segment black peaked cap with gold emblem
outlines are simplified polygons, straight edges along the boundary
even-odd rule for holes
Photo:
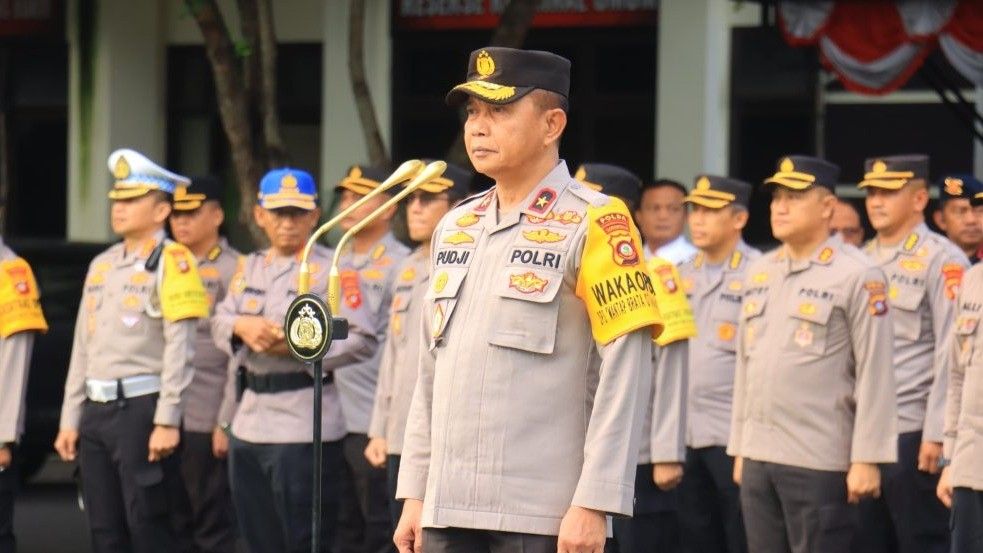
[[[727,177],[705,174],[696,176],[693,189],[685,198],[685,202],[702,206],[713,209],[719,209],[732,204],[748,207],[751,195],[752,188],[750,184],[740,180]]]
[[[929,167],[929,159],[927,155],[919,154],[868,158],[865,162],[865,172],[864,179],[858,184],[859,188],[873,187],[892,190],[899,190],[912,180],[921,180],[927,183]]]
[[[468,196],[470,193],[471,182],[474,175],[471,171],[466,170],[454,164],[448,163],[446,169],[442,175],[423,184],[418,188],[422,191],[435,194],[446,193],[452,204]],[[425,164],[435,161],[431,159],[424,159]]]
[[[778,185],[797,190],[805,190],[815,186],[820,186],[834,192],[840,173],[840,167],[823,159],[810,156],[798,155],[792,155],[781,158],[778,162],[776,173],[764,181],[767,184]]]
[[[335,187],[349,190],[359,195],[366,195],[380,185],[391,174],[385,167],[353,165],[349,170],[346,176],[341,179]]]
[[[204,202],[212,200],[221,202],[223,195],[223,185],[220,179],[211,175],[205,175],[192,177],[190,186],[178,185],[175,190],[173,197],[173,208],[177,211],[192,211],[200,207]]]
[[[625,201],[630,209],[637,208],[640,198],[641,179],[629,170],[614,165],[602,163],[582,163],[574,174],[574,178],[594,190],[610,196],[615,196]]]
[[[470,96],[489,103],[504,104],[515,102],[536,88],[554,92],[568,99],[570,82],[570,60],[546,51],[526,50],[498,47],[486,47],[472,52],[469,61],[466,82],[453,87],[446,97],[446,102],[452,106],[459,106]]]
[[[978,195],[983,200],[983,184],[971,174],[950,174],[943,177],[938,184],[940,202],[944,204],[947,201],[959,199],[967,199],[973,202]]]

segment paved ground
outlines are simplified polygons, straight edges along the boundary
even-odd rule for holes
[[[72,466],[56,460],[48,462],[43,470],[23,488],[18,496],[15,509],[15,531],[18,542],[18,553],[91,553],[89,538],[84,515],[79,509],[75,485],[72,479]]]

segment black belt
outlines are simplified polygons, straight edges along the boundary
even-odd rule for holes
[[[239,393],[247,389],[260,394],[300,390],[313,387],[314,381],[313,377],[305,372],[259,374],[251,372],[240,366],[239,373]],[[333,372],[328,372],[324,378],[324,384],[333,384]]]

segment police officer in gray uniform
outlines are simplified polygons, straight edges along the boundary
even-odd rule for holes
[[[407,225],[410,239],[421,244],[398,267],[395,281],[392,286],[388,333],[379,370],[379,378],[369,431],[370,440],[365,450],[366,459],[375,467],[385,467],[387,474],[387,496],[393,528],[398,521],[402,503],[395,499],[396,485],[408,412],[416,381],[420,347],[415,331],[422,314],[422,307],[429,284],[430,240],[438,222],[457,202],[467,196],[472,173],[453,165],[449,165],[443,175],[423,185],[406,199]]]
[[[605,542],[607,513],[630,515],[644,391],[649,388],[652,339],[662,330],[651,282],[641,258],[640,239],[625,203],[596,192],[575,181],[559,157],[558,144],[567,122],[570,61],[547,52],[488,47],[472,52],[467,81],[455,87],[446,98],[452,106],[465,105],[464,140],[473,166],[496,181],[494,189],[461,203],[444,218],[432,238],[432,276],[420,328],[422,355],[404,443],[397,493],[405,502],[394,540],[401,551],[541,552],[602,551]]]
[[[983,267],[976,265],[966,273],[959,295],[951,352],[952,362],[949,379],[945,419],[944,466],[937,490],[938,497],[948,507],[952,508],[951,529],[951,553],[975,553],[983,550],[983,443],[983,352],[983,275]],[[983,225],[983,191],[975,192],[972,202],[979,224]]]
[[[183,446],[181,450],[181,469],[188,506],[180,513],[179,524],[186,524],[193,550],[205,553],[231,553],[235,550],[236,532],[229,488],[227,467],[228,437],[218,425],[218,413],[229,376],[229,356],[214,344],[209,319],[201,319],[198,325],[194,359],[195,375],[186,392],[186,405],[183,421]],[[175,239],[194,254],[198,264],[199,274],[206,289],[211,315],[216,304],[224,299],[231,280],[240,262],[241,256],[219,233],[225,216],[220,201],[222,197],[222,182],[214,176],[193,177],[191,187],[179,186],[175,192],[170,227]]]
[[[339,258],[342,288],[342,300],[349,309],[362,311],[372,323],[379,345],[369,359],[346,366],[335,375],[347,431],[343,441],[344,473],[341,483],[341,510],[339,514],[338,545],[340,553],[379,553],[392,550],[391,537],[392,528],[388,508],[386,471],[380,467],[373,467],[363,455],[369,439],[367,434],[376,391],[379,368],[389,320],[388,309],[392,300],[391,291],[400,263],[409,253],[409,248],[396,239],[390,228],[396,210],[395,205],[358,232]],[[389,172],[379,167],[364,167],[355,165],[335,188],[340,194],[339,209],[345,209],[376,188],[388,177]],[[391,197],[385,192],[363,205],[342,221],[340,226],[346,231]]]
[[[25,260],[17,256],[0,238],[0,391],[0,451],[0,553],[14,553],[16,546],[13,530],[14,500],[19,481],[17,467],[17,445],[24,429],[25,398],[34,337],[37,332],[46,332],[48,328],[41,309],[39,291],[31,268]]]
[[[762,254],[742,241],[741,233],[748,220],[748,208],[752,189],[748,183],[722,176],[699,175],[685,201],[689,204],[688,220],[692,241],[700,250],[696,257],[680,267],[683,283],[695,316],[698,333],[690,342],[688,370],[688,400],[686,438],[687,449],[685,475],[680,488],[683,541],[687,550],[699,553],[741,553],[747,549],[739,498],[739,489],[733,481],[733,459],[725,452],[731,424],[738,323],[747,267]]]
[[[935,496],[942,450],[945,395],[950,358],[948,350],[959,285],[969,259],[951,241],[927,229],[923,214],[928,202],[928,157],[923,154],[872,158],[866,161],[864,178],[859,187],[867,191],[866,206],[869,218],[877,234],[863,249],[881,268],[888,278],[887,298],[892,312],[894,354],[892,362],[897,386],[898,422],[898,463],[882,467],[882,497],[860,503],[861,525],[853,546],[856,552],[944,553],[949,550],[948,512]]]
[[[733,412],[728,454],[735,456],[735,480],[741,484],[741,502],[751,553],[820,553],[848,551],[855,529],[856,501],[880,494],[879,464],[897,460],[897,416],[894,374],[887,360],[893,357],[885,275],[863,253],[828,232],[836,198],[832,195],[840,169],[820,159],[790,155],[779,162],[777,172],[765,182],[773,186],[771,221],[774,236],[783,242],[780,248],[750,263],[743,286],[744,297],[738,330]]]
[[[659,339],[659,345],[653,349],[652,368],[652,385],[646,397],[635,483],[635,503],[632,517],[618,517],[613,520],[613,538],[606,547],[607,551],[624,553],[654,551],[670,553],[678,550],[680,545],[677,486],[682,478],[685,455],[684,431],[686,422],[685,403],[687,339],[693,335],[692,313],[685,301],[679,277],[669,261],[657,257],[651,261],[650,271],[660,310],[667,321],[671,318],[662,304],[670,295],[685,305],[689,332],[677,332],[667,325]],[[574,172],[574,178],[595,190],[622,200],[634,214],[638,204],[642,182],[635,174],[619,166],[601,163],[584,163]]]
[[[179,445],[185,391],[193,377],[193,356],[198,319],[208,318],[207,296],[197,272],[194,256],[186,247],[166,239],[164,232],[175,186],[189,184],[186,178],[163,169],[136,151],[126,149],[114,151],[107,161],[116,181],[108,196],[113,200],[111,226],[124,240],[98,255],[90,265],[79,310],[55,449],[66,462],[78,458],[85,503],[94,552],[172,552],[178,547],[171,517],[174,506],[170,495],[180,477],[178,456],[173,456]]]
[[[318,220],[317,189],[313,178],[306,172],[285,167],[268,172],[261,181],[255,218],[268,237],[272,247],[248,255],[212,319],[212,333],[217,347],[235,359],[239,405],[234,394],[227,393],[219,413],[219,424],[230,432],[229,467],[232,495],[241,534],[252,553],[309,552],[311,540],[311,503],[313,380],[311,373],[288,353],[282,323],[289,305],[297,294],[301,253]],[[327,372],[323,395],[322,427],[323,453],[323,542],[331,545],[338,510],[338,479],[341,472],[341,441],[346,431],[333,370],[369,358],[378,344],[367,317],[342,302],[340,316],[349,319],[349,338],[333,343],[323,365]],[[312,293],[326,294],[332,251],[316,244],[309,258]]]

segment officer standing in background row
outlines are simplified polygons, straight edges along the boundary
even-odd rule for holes
[[[860,251],[828,233],[839,168],[818,158],[792,156],[781,159],[777,172],[765,182],[774,187],[770,208],[773,234],[783,246],[751,263],[746,272],[741,319],[739,323],[732,425],[728,453],[735,456],[735,479],[741,486],[741,503],[751,553],[848,552],[855,529],[856,501],[880,494],[879,463],[893,463],[897,456],[897,417],[893,369],[885,360],[892,359],[891,320],[888,314],[887,285],[883,272]]]
[[[865,190],[868,217],[877,234],[863,249],[886,275],[888,282],[887,296],[893,327],[893,367],[897,389],[898,427],[898,462],[882,467],[881,497],[860,502],[860,530],[856,535],[853,550],[858,553],[897,551],[901,553],[947,553],[949,540],[947,512],[935,495],[942,452],[944,408],[949,359],[948,350],[959,285],[968,260],[954,244],[928,229],[924,222],[924,211],[928,202],[928,156],[908,155],[873,158],[866,160],[864,180],[857,186]]]
[[[688,241],[685,235],[686,207],[683,201],[688,192],[682,183],[669,179],[659,179],[654,182],[642,184],[639,203],[634,213],[644,242],[644,257],[660,257],[674,264],[680,264],[691,259],[697,252],[696,248]]]
[[[241,534],[252,553],[296,553],[309,551],[311,542],[311,505],[313,377],[304,364],[292,358],[287,348],[282,324],[291,301],[296,297],[302,252],[319,219],[317,188],[312,175],[300,170],[284,168],[270,171],[261,179],[258,205],[254,209],[255,220],[270,241],[270,248],[248,254],[212,320],[212,333],[217,346],[235,359],[238,404],[227,393],[219,413],[219,425],[230,432],[229,465],[231,491]],[[322,364],[327,374],[323,391],[322,431],[323,449],[323,542],[326,549],[331,547],[338,509],[338,488],[342,462],[341,441],[346,431],[333,370],[369,358],[377,345],[376,336],[362,310],[352,310],[342,301],[340,316],[349,319],[349,337],[333,343]],[[326,295],[332,251],[316,244],[310,253],[311,292]]]
[[[979,262],[983,248],[983,230],[978,223],[978,215],[973,212],[980,209],[972,206],[971,201],[977,193],[983,192],[983,184],[971,174],[951,174],[942,178],[939,183],[939,207],[933,214],[934,223],[946,234],[947,238],[960,248],[973,264]]]
[[[983,266],[976,265],[966,273],[958,298],[954,332],[949,350],[952,363],[950,372],[946,407],[943,470],[937,489],[937,495],[944,504],[952,509],[951,526],[951,553],[977,553],[983,550],[983,447],[983,323]],[[972,201],[979,225],[983,226],[983,190],[975,193]]]
[[[344,367],[335,374],[347,432],[343,441],[344,475],[341,481],[341,503],[338,522],[338,546],[340,553],[382,553],[392,550],[391,535],[392,529],[387,490],[387,475],[384,468],[372,466],[363,454],[369,442],[368,432],[389,319],[388,312],[392,300],[391,291],[400,263],[409,253],[409,248],[397,240],[390,230],[398,206],[393,206],[357,233],[338,259],[341,272],[341,298],[349,309],[360,311],[370,320],[379,345],[369,358]],[[388,176],[389,172],[379,167],[363,167],[355,165],[335,188],[340,193],[339,210],[344,210],[380,185]],[[378,208],[391,197],[387,192],[375,197],[340,222],[341,229],[347,231]]]
[[[35,333],[48,331],[48,327],[40,306],[40,293],[31,268],[25,260],[17,256],[0,238],[0,553],[14,553],[16,545],[13,529],[14,501],[19,482],[17,450],[19,441],[24,429],[25,403],[29,369]]]
[[[194,363],[194,377],[186,392],[183,426],[183,443],[180,454],[183,482],[189,504],[187,510],[179,520],[187,520],[194,551],[205,553],[232,553],[235,549],[236,536],[227,469],[228,437],[218,425],[218,410],[227,385],[229,356],[215,345],[211,332],[210,320],[202,319],[198,324]],[[221,204],[222,182],[214,176],[193,177],[191,187],[178,186],[175,192],[170,224],[174,238],[189,249],[197,261],[199,274],[207,292],[210,314],[214,313],[215,305],[223,300],[241,257],[219,233],[225,215]]]
[[[604,548],[608,513],[630,515],[644,392],[649,386],[652,339],[662,330],[652,285],[642,260],[639,235],[624,204],[574,181],[559,154],[559,142],[567,123],[570,61],[548,52],[489,47],[471,53],[467,80],[448,93],[448,104],[465,107],[464,140],[472,165],[497,183],[493,189],[464,202],[446,215],[433,235],[432,276],[420,328],[422,354],[417,385],[412,399],[399,475],[397,498],[406,499],[394,539],[401,552],[598,552]]]
[[[747,267],[762,254],[742,241],[742,232],[748,221],[748,210],[752,189],[749,184],[735,179],[711,175],[700,175],[686,200],[690,210],[688,220],[693,243],[700,251],[694,259],[680,266],[684,288],[692,306],[699,331],[690,341],[688,369],[688,396],[686,442],[687,447],[685,473],[680,489],[682,534],[685,550],[695,553],[744,553],[747,547],[740,507],[739,489],[733,480],[733,459],[725,452],[731,424],[738,323]]]
[[[659,310],[666,324],[653,351],[651,388],[643,398],[645,406],[635,480],[635,503],[632,517],[619,517],[613,520],[613,538],[606,549],[612,553],[677,552],[680,546],[678,498],[675,488],[683,477],[683,463],[685,458],[687,340],[696,334],[692,311],[685,297],[678,272],[673,264],[659,257],[652,257],[647,262]],[[573,177],[590,188],[623,201],[630,212],[634,212],[639,200],[641,181],[636,175],[621,167],[600,163],[585,163],[578,168]]]
[[[853,203],[846,199],[838,198],[835,206],[830,228],[832,234],[838,234],[846,244],[849,244],[859,248],[864,244],[865,232],[861,220],[860,215]]]
[[[109,196],[113,201],[111,216],[112,229],[124,239],[96,257],[89,266],[78,317],[55,448],[64,461],[79,460],[83,494],[94,552],[172,552],[178,548],[170,517],[174,508],[169,495],[179,484],[179,458],[173,455],[179,446],[185,391],[192,380],[194,369],[192,363],[198,319],[208,317],[207,297],[190,250],[165,238],[164,225],[171,212],[172,195],[176,186],[190,184],[186,178],[164,170],[138,152],[124,149],[112,152],[107,163],[116,180]]]
[[[423,185],[406,199],[406,213],[409,238],[421,245],[398,265],[396,280],[392,286],[388,333],[381,362],[374,406],[368,435],[370,440],[365,450],[365,457],[373,467],[385,468],[387,473],[387,496],[393,528],[397,524],[403,504],[395,499],[396,485],[408,412],[417,378],[420,353],[420,342],[417,332],[429,279],[431,245],[430,240],[439,221],[457,202],[467,196],[473,174],[453,165],[449,165],[443,175]]]

